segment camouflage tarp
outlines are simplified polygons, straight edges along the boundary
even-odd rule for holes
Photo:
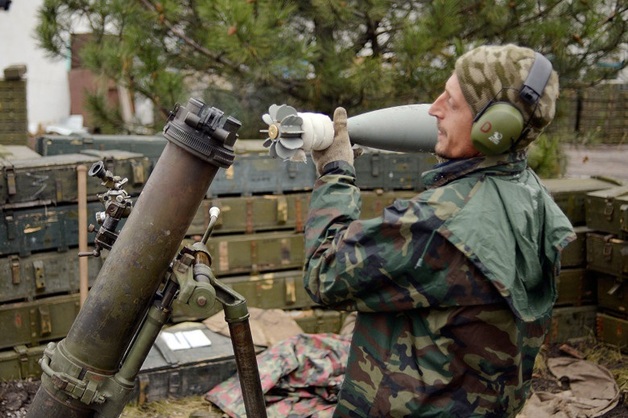
[[[331,417],[336,405],[338,391],[343,380],[351,336],[331,334],[300,334],[277,343],[257,356],[262,389],[265,395],[268,417],[297,418],[314,417],[318,418]],[[205,398],[216,405],[231,417],[238,418],[246,416],[240,384],[237,374],[231,378],[215,387],[206,394]]]

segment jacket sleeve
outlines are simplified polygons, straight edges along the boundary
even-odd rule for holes
[[[486,283],[478,283],[479,274],[460,252],[434,231],[444,222],[435,214],[439,205],[426,201],[428,193],[424,193],[411,200],[399,200],[385,209],[380,217],[367,220],[359,220],[361,201],[359,188],[355,184],[354,168],[348,164],[335,163],[317,181],[313,190],[305,233],[306,254],[304,284],[306,289],[315,302],[340,309],[356,310],[368,312],[402,310],[433,306],[449,306],[485,303],[496,294],[493,288]]]

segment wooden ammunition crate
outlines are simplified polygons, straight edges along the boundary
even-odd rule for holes
[[[22,258],[36,252],[52,251],[54,250],[62,252],[78,246],[78,232],[79,228],[78,215],[78,204],[67,204],[66,205],[33,207],[18,209],[0,209],[0,256],[19,254]],[[91,202],[87,204],[88,223],[94,223],[95,213],[104,211],[104,207],[101,202]],[[126,220],[125,218],[119,222],[118,231],[122,228]],[[89,240],[93,240],[93,236],[89,236]]]
[[[380,152],[367,152],[355,160],[354,164],[356,172],[356,183],[362,190],[372,190],[379,189],[387,191],[392,190],[412,190],[419,191],[424,189],[422,182],[421,173],[431,168],[437,161],[433,155],[426,153],[416,153],[418,154],[387,152],[382,151]]]
[[[628,320],[603,313],[598,313],[596,320],[597,339],[602,342],[616,346],[618,346],[623,352],[628,352]]]
[[[305,291],[303,283],[303,272],[299,270],[289,270],[250,275],[244,275],[219,279],[224,284],[245,298],[248,306],[264,309],[283,309],[287,310],[307,308],[314,306],[314,302]],[[180,322],[186,320],[197,320],[206,319],[193,313],[183,305],[175,301],[173,312],[173,322]],[[210,316],[222,310],[221,304],[217,302],[213,309],[206,315]]]
[[[592,231],[586,226],[581,226],[573,228],[576,235],[576,240],[572,241],[563,251],[561,254],[561,264],[562,268],[583,267],[586,265],[586,245],[587,233]]]
[[[39,361],[43,356],[45,346],[41,345],[33,347],[27,347],[24,345],[18,345],[9,350],[0,351],[0,381],[15,380],[21,380],[29,378],[40,378],[42,373]]]
[[[304,237],[302,233],[295,233],[291,231],[276,231],[272,232],[249,234],[217,236],[212,236],[206,245],[213,258],[212,269],[216,276],[223,276],[247,273],[256,273],[301,268],[305,260],[304,247]]]
[[[0,158],[9,160],[28,159],[39,158],[42,156],[31,148],[25,145],[0,145]]]
[[[237,197],[222,197],[203,199],[186,235],[203,235],[210,219],[208,210],[213,206],[217,207],[222,211],[214,228],[213,235],[261,232],[275,230],[292,230],[298,232],[303,232],[308,213],[311,193],[293,193],[285,194]],[[361,210],[361,218],[366,219],[381,216],[383,209],[398,199],[409,199],[417,193],[410,191],[365,191],[361,192],[362,205]]]
[[[339,333],[346,318],[349,314],[349,312],[324,309],[317,309],[294,311],[289,312],[293,318],[305,333]]]
[[[573,178],[560,178],[558,179],[543,179],[542,181],[557,204],[569,219],[574,226],[585,225],[586,221],[584,202],[588,193],[599,190],[603,190],[615,187],[621,183],[610,179],[594,178],[579,179]]]
[[[37,345],[49,341],[57,340],[66,336],[79,311],[79,294],[57,296],[45,298],[29,302],[12,303],[0,305],[0,349],[9,348],[20,345]]]
[[[562,269],[556,280],[556,284],[558,296],[555,306],[559,307],[564,306],[582,306],[596,303],[596,282],[595,275],[591,272],[583,268],[573,268],[569,269]]]
[[[285,162],[280,159],[270,157],[267,150],[259,142],[257,148],[249,143],[249,148],[237,153],[233,164],[225,170],[219,170],[208,190],[206,197],[229,196],[247,196],[265,194],[278,194],[312,190],[316,177],[315,164],[310,160],[306,163],[290,161]]]
[[[599,310],[605,312],[628,319],[628,280],[620,277],[606,274],[599,274],[597,277],[597,300]]]
[[[587,240],[586,244],[587,254],[587,268],[596,271],[611,274],[618,276],[626,276],[628,279],[628,241],[622,240],[611,234],[587,233]]]
[[[5,133],[0,129],[0,145],[26,145],[28,136],[26,132],[22,133],[17,133],[11,132]]]
[[[19,118],[21,120],[26,120],[26,80],[0,80],[0,122],[5,121],[17,120],[19,115],[25,115]]]
[[[595,305],[575,307],[565,307],[555,308],[552,314],[551,325],[544,342],[548,344],[563,343],[575,339],[590,337],[595,335],[596,315],[597,310]]]
[[[580,110],[579,115],[579,131],[585,133],[595,133],[602,135],[605,143],[625,143],[626,137],[626,132],[628,132],[628,115],[626,103],[628,102],[628,89],[626,84],[608,83],[581,90]]]
[[[41,136],[35,139],[35,150],[43,156],[76,153],[80,153],[85,150],[95,150],[99,151],[116,150],[124,150],[129,152],[140,153],[151,161],[151,167],[154,167],[167,143],[167,141],[163,136],[157,135],[153,136],[145,135],[73,135],[69,136],[55,135],[47,135]]]
[[[28,136],[28,127],[26,97],[26,80],[0,80],[0,144],[26,145],[26,141]]]
[[[260,232],[274,230],[293,230],[299,232],[303,231],[309,205],[310,193],[296,193],[292,194],[268,195],[243,197],[227,197],[206,199],[201,203],[186,235],[202,235],[205,231],[210,219],[208,210],[213,206],[218,207],[221,212],[213,231],[214,236],[225,234]]]
[[[150,161],[140,154],[117,150],[105,151],[88,150],[78,154],[70,154],[13,160],[9,158],[0,159],[0,206],[6,207],[26,207],[39,206],[43,204],[57,204],[77,201],[77,166],[83,165],[89,170],[93,164],[100,161],[104,162],[106,169],[111,171],[115,175],[128,180],[123,189],[131,195],[139,194],[148,177],[150,168]],[[87,177],[87,200],[97,200],[97,194],[105,192],[105,188],[101,185],[102,181],[95,177]]]
[[[79,291],[79,265],[78,248],[73,251],[61,252],[53,251],[45,252],[23,257],[13,255],[0,258],[0,302],[19,301],[31,301],[35,299],[53,295],[75,293]],[[89,257],[88,262],[88,279],[91,286],[104,262],[102,257]]]
[[[585,201],[586,221],[587,226],[592,229],[598,231],[616,235],[621,238],[625,237],[628,233],[628,186],[622,186],[588,193]]]

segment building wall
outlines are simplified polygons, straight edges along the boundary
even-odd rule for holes
[[[34,133],[40,125],[45,126],[59,121],[69,116],[70,112],[70,97],[68,83],[68,73],[69,63],[62,60],[55,60],[47,58],[43,50],[37,47],[34,37],[34,32],[37,22],[37,10],[43,4],[43,0],[19,0],[12,2],[8,11],[0,10],[0,77],[2,77],[2,70],[10,65],[17,64],[24,64],[28,67],[25,77],[27,84],[27,107],[29,132]]]

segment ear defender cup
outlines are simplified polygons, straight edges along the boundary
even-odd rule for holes
[[[476,149],[485,155],[495,155],[503,153],[511,147],[520,137],[524,128],[524,122],[523,117],[519,110],[510,104],[503,102],[498,102],[490,105],[484,112],[482,112],[474,122],[471,132],[472,143]]]

